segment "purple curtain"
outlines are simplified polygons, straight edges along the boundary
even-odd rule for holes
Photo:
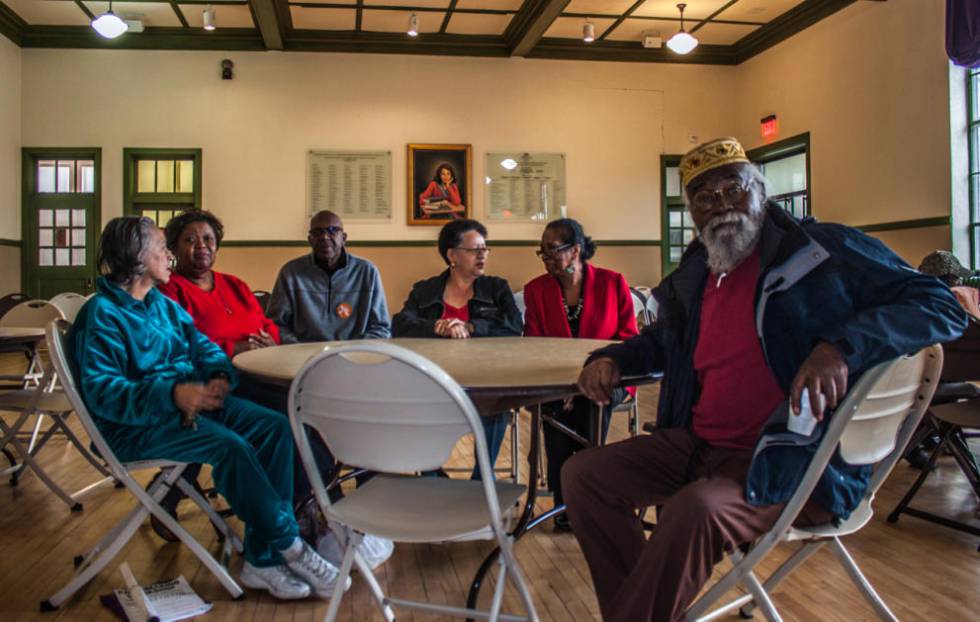
[[[946,0],[946,48],[949,58],[957,65],[968,67],[980,67],[980,0]]]

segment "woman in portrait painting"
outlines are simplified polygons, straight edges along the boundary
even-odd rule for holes
[[[439,165],[433,178],[429,183],[425,191],[419,195],[419,206],[422,213],[422,218],[447,217],[454,219],[459,219],[464,217],[465,208],[463,204],[457,183],[455,171],[450,164],[444,162]]]

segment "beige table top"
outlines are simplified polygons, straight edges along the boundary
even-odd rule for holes
[[[447,372],[468,392],[481,409],[504,406],[500,400],[505,398],[523,403],[559,398],[576,393],[575,384],[585,359],[594,350],[614,342],[598,340],[533,337],[502,337],[458,340],[442,339],[395,338],[380,341],[399,345],[428,358]],[[273,384],[287,386],[310,358],[327,348],[358,343],[353,341],[295,344],[255,350],[239,354],[232,359],[235,367],[246,375]]]

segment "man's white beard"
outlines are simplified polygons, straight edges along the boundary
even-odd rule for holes
[[[708,222],[700,232],[701,238],[707,249],[709,269],[716,274],[726,273],[731,271],[754,250],[760,236],[765,213],[761,203],[753,201],[753,206],[747,215],[736,211],[728,211],[717,216]]]

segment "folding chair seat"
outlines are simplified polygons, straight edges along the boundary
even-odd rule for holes
[[[329,520],[339,526],[337,537],[346,547],[339,578],[325,620],[335,620],[343,597],[343,586],[354,565],[359,569],[386,621],[395,620],[393,607],[403,607],[428,613],[494,620],[538,620],[522,571],[513,555],[513,538],[505,532],[503,518],[525,491],[525,486],[504,482],[423,478],[406,474],[435,469],[444,463],[460,437],[472,434],[478,466],[485,473],[490,467],[486,444],[477,411],[460,386],[439,367],[418,354],[388,343],[359,343],[330,348],[307,362],[294,379],[289,396],[289,412],[294,438],[321,509]],[[497,582],[489,611],[387,597],[356,548],[367,532],[400,542],[443,542],[476,539],[495,540],[500,549]],[[334,504],[330,501],[312,455],[303,424],[314,427],[327,442],[334,455],[344,464],[354,464],[381,473]],[[508,578],[518,592],[526,613],[523,617],[502,615],[500,611]]]
[[[131,462],[120,462],[102,436],[80,396],[75,379],[74,371],[66,353],[66,335],[70,325],[65,320],[56,320],[47,327],[46,338],[53,364],[68,400],[98,453],[105,461],[112,475],[138,502],[137,506],[113,528],[88,552],[75,557],[76,574],[66,586],[41,603],[41,612],[57,609],[107,566],[132,538],[139,527],[151,514],[159,520],[184,543],[235,599],[242,597],[244,593],[228,572],[179,522],[160,506],[160,501],[175,484],[193,500],[223,535],[222,561],[226,563],[232,550],[241,553],[243,548],[242,542],[224,520],[192,486],[180,477],[188,464],[162,460]],[[162,475],[146,491],[132,476],[133,472],[146,469],[163,469]]]
[[[898,620],[870,584],[842,543],[840,538],[860,530],[872,517],[872,502],[875,494],[901,456],[929,404],[938,382],[943,356],[941,347],[933,345],[916,354],[883,363],[865,372],[832,415],[802,480],[772,528],[743,551],[732,553],[733,568],[688,609],[686,617],[690,620],[710,620],[740,607],[743,616],[751,617],[752,608],[759,606],[767,620],[780,620],[770,595],[790,573],[824,545],[829,545],[853,581],[881,619],[892,621]],[[855,511],[839,524],[828,524],[805,528],[793,527],[793,523],[809,498],[832,456],[837,451],[846,463],[857,465],[874,465],[867,491]],[[799,548],[762,583],[755,574],[754,567],[780,542],[800,542]],[[710,612],[710,608],[735,585],[742,585],[749,593]]]
[[[38,387],[0,394],[0,410],[20,413],[16,421],[10,426],[0,417],[0,449],[10,444],[21,458],[23,463],[1,471],[0,475],[10,475],[10,484],[15,487],[26,469],[31,469],[45,485],[68,505],[72,511],[80,511],[84,508],[76,498],[110,479],[110,472],[84,445],[67,424],[67,419],[74,410],[65,393],[54,388],[56,376],[53,369],[49,369]],[[63,434],[92,466],[103,475],[103,479],[71,495],[58,486],[37,463],[36,456],[56,432]],[[52,423],[35,444],[24,447],[17,436],[21,428],[31,416],[49,416]]]

